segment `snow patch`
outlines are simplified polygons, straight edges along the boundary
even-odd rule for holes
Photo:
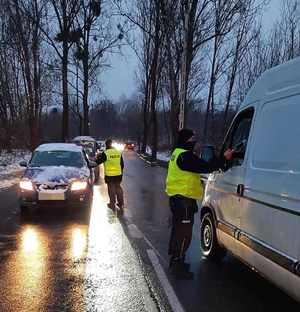
[[[79,136],[75,137],[72,141],[74,142],[83,141],[89,141],[96,142],[96,141],[93,137],[89,136]]]
[[[0,189],[4,188],[8,188],[12,186],[17,183],[18,183],[19,179],[19,178],[22,174],[24,172],[25,168],[20,167],[19,164],[22,161],[30,162],[29,161],[31,157],[31,153],[29,151],[17,150],[13,150],[11,153],[3,152],[0,155]]]
[[[169,161],[171,157],[170,152],[158,152],[157,155],[157,159],[164,161],[168,161],[167,162]]]
[[[46,184],[52,182],[58,184],[67,184],[73,180],[82,179],[87,179],[90,173],[88,168],[80,168],[61,166],[50,166],[48,167],[28,168],[25,175],[25,178],[28,178],[36,183],[42,184]]]
[[[160,160],[168,162],[170,160],[171,156],[170,151],[161,151],[157,152],[157,159]],[[152,151],[152,150],[148,145],[146,148],[146,153],[150,155],[151,155]]]

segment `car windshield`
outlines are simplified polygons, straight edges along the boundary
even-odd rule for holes
[[[30,163],[30,167],[53,166],[64,166],[80,168],[84,166],[84,163],[82,155],[80,152],[68,151],[36,151],[34,154],[32,159]]]

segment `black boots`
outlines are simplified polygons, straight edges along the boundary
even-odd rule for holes
[[[183,259],[175,259],[171,258],[169,268],[170,266],[170,271],[172,275],[173,275],[177,278],[182,279],[186,279],[188,280],[193,279],[193,273],[189,271],[190,267],[190,265],[186,263],[185,264]]]
[[[124,213],[124,207],[123,203],[122,205],[118,203],[117,204],[118,210],[118,214],[121,215],[125,214]]]
[[[107,206],[109,208],[114,212],[115,212],[116,208],[114,204],[108,203]]]

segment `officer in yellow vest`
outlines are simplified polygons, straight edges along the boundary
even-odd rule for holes
[[[123,190],[121,186],[124,164],[122,154],[119,150],[115,149],[112,145],[112,141],[113,140],[109,139],[105,142],[106,146],[106,150],[102,153],[97,162],[99,164],[103,163],[104,165],[105,181],[108,187],[108,192],[110,200],[108,207],[114,211],[116,210],[116,203],[121,214],[122,214],[124,210],[124,203]]]
[[[183,129],[179,132],[176,146],[169,162],[168,172],[166,182],[166,193],[168,194],[170,207],[172,214],[172,227],[169,245],[170,265],[171,273],[180,278],[189,279],[193,278],[193,273],[189,271],[189,264],[184,262],[186,252],[191,242],[194,219],[194,214],[198,211],[197,200],[201,200],[203,195],[203,190],[201,182],[201,173],[207,173],[213,171],[211,165],[201,159],[193,152],[196,142],[194,132],[189,129]]]

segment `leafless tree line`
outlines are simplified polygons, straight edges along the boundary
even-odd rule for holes
[[[142,142],[143,152],[149,144],[152,148],[152,158],[156,158],[159,143],[173,145],[179,125],[192,126],[197,129],[203,142],[219,142],[231,121],[232,116],[259,75],[267,69],[300,55],[300,8],[297,0],[282,2],[280,18],[267,30],[262,27],[262,14],[269,0],[75,0],[0,0],[0,146],[9,148],[14,144],[25,144],[32,149],[40,142],[47,113],[58,114],[60,118],[53,117],[53,127],[59,128],[61,140],[69,140],[76,121],[77,133],[90,134],[90,119],[94,120],[93,114],[103,112],[102,108],[91,113],[91,100],[94,88],[98,87],[97,78],[107,63],[108,53],[117,51],[121,44],[130,44],[135,51],[139,64],[137,74],[139,106],[133,103],[131,109],[120,115],[123,127],[126,114],[134,116],[126,127],[137,129],[135,136]],[[114,112],[113,106],[108,104],[104,110]],[[132,31],[124,31],[125,20]],[[136,115],[140,115],[140,123],[136,123]],[[185,114],[180,114],[184,107]]]
[[[238,108],[249,89],[260,74],[267,69],[284,62],[299,55],[300,40],[299,5],[297,0],[283,2],[280,16],[269,31],[262,27],[263,10],[267,8],[268,1],[241,0],[129,0],[117,1],[120,14],[128,19],[136,28],[136,36],[128,39],[139,59],[138,81],[143,98],[142,104],[143,126],[143,152],[149,144],[152,148],[152,159],[156,158],[160,125],[157,124],[156,116],[158,111],[165,110],[167,125],[164,129],[169,129],[170,145],[174,143],[180,123],[184,126],[195,125],[193,115],[201,116],[197,129],[200,134],[203,143],[216,141],[216,136],[220,140],[231,121],[233,114]],[[180,113],[183,107],[185,116]]]
[[[0,121],[0,145],[9,149],[16,139],[19,144],[23,143],[32,149],[41,141],[43,115],[48,111],[50,107],[56,106],[55,111],[62,114],[61,125],[55,125],[61,128],[61,140],[65,141],[70,138],[70,114],[74,115],[81,121],[80,134],[89,134],[90,91],[96,84],[99,73],[107,61],[106,56],[118,48],[123,37],[123,27],[113,19],[113,5],[109,0],[0,0]]]

